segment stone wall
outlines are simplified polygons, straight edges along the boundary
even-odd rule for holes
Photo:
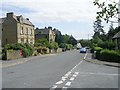
[[[6,60],[8,60],[17,59],[22,57],[20,54],[20,50],[7,50],[6,55]]]

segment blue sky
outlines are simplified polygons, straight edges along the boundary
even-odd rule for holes
[[[63,33],[61,34],[67,34],[72,35],[77,39],[88,39],[88,33],[90,39],[93,34],[93,23],[95,20],[96,13],[97,9],[92,2],[95,0],[18,0],[3,0],[1,1],[0,2],[0,7],[2,8],[0,11],[0,17],[5,17],[7,12],[14,12],[15,15],[21,15],[25,18],[29,18],[30,20],[35,26],[36,27],[42,28],[46,26],[51,26],[58,29]],[[107,33],[109,25],[109,24],[102,23],[105,25],[104,28]]]

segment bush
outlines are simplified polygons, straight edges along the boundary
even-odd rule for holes
[[[94,50],[98,52],[99,52],[103,49],[100,47],[95,47]]]
[[[10,49],[17,50],[22,50],[22,53],[23,57],[31,56],[33,54],[34,50],[32,46],[28,44],[14,43],[16,44],[8,44],[4,46],[3,52],[4,54],[6,50],[12,50]]]
[[[101,51],[99,55],[99,58],[98,59],[107,61],[112,62],[120,62],[120,53],[116,51],[112,50],[105,49]]]
[[[100,54],[100,51],[103,49],[100,47],[95,47],[94,49],[96,52],[96,57],[94,58],[99,58]]]
[[[113,50],[115,49],[115,44],[111,41],[107,41],[103,42],[99,42],[98,45],[98,46],[104,49],[108,49]]]
[[[27,48],[23,48],[22,51],[23,58],[24,57],[28,57],[29,55],[29,50]]]
[[[43,47],[41,47],[37,49],[37,52],[43,54],[47,54],[48,53],[47,50],[49,48]]]

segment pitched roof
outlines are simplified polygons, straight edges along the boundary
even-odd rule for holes
[[[36,29],[35,32],[35,34],[49,34],[49,30],[51,29]]]
[[[113,36],[113,39],[118,38],[120,38],[120,30],[118,33]]]
[[[26,18],[23,18],[23,23],[26,24],[34,26],[29,20],[28,18],[24,19]],[[16,16],[18,22],[20,22],[20,17],[22,16]]]
[[[6,18],[0,18],[0,24],[2,24]]]
[[[23,21],[22,19],[22,22],[25,24],[29,25],[34,26],[29,20],[27,17],[26,19],[24,18],[22,16],[23,15],[17,16],[15,14],[13,18],[18,22],[20,22],[20,17],[22,17]],[[0,23],[3,23],[4,21],[7,17],[3,18],[0,18]]]

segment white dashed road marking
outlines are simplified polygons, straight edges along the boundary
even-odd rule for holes
[[[71,82],[68,82],[64,85],[69,86],[71,85]]]
[[[80,72],[75,72],[76,75],[80,74],[78,73]]]
[[[71,77],[73,78],[70,78],[71,82],[72,81],[76,78]]]
[[[51,88],[57,88],[57,85],[56,85]]]
[[[98,73],[86,72],[80,72],[80,74],[85,74],[98,75],[105,75],[116,76],[120,75],[120,74],[114,74],[102,73]]]
[[[67,90],[68,87],[63,87],[62,90]]]
[[[63,82],[64,81],[60,81],[56,82],[56,84],[62,84]]]
[[[56,82],[55,86],[54,84],[52,88],[54,88],[54,89],[58,87],[58,85],[59,85],[65,82],[72,73],[75,68],[83,62],[83,60],[81,61],[73,68],[62,77],[60,81]],[[65,84],[65,86],[70,86],[71,84],[71,82],[69,82],[72,81],[76,78],[74,77],[78,77],[76,76],[80,73],[79,72],[75,72],[71,78],[68,80],[71,80],[69,81]],[[62,90],[66,88],[67,87],[63,87],[63,89]],[[86,57],[86,56],[85,55],[85,57]]]
[[[73,77],[77,77],[78,76],[74,74]]]

